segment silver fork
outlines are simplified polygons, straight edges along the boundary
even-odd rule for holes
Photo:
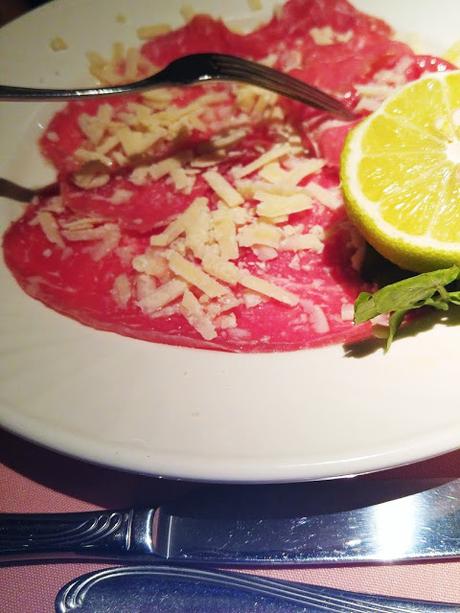
[[[185,85],[217,80],[243,82],[273,91],[348,120],[355,119],[354,114],[335,98],[316,88],[286,74],[258,63],[233,56],[221,54],[207,53],[184,56],[173,61],[157,74],[136,82],[108,87],[100,87],[80,89],[48,89],[5,86],[0,85],[0,100],[14,100],[18,101],[35,100],[77,99],[99,95],[108,96],[146,90],[159,87]]]

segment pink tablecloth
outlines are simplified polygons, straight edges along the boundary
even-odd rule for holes
[[[153,504],[173,498],[195,487],[194,484],[150,478],[98,467],[53,453],[21,440],[0,430],[0,512],[58,512],[88,510],[99,508],[121,508],[134,505]],[[451,562],[377,566],[371,567],[307,568],[260,571],[265,575],[359,591],[460,603],[460,560]],[[52,611],[55,594],[62,585],[80,574],[101,568],[103,564],[71,563],[0,567],[0,610],[10,613],[43,613]],[[460,451],[408,467],[382,473],[369,478],[393,478],[424,477],[429,478],[460,477]]]

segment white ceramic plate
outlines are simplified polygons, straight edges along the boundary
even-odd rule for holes
[[[161,346],[93,330],[57,314],[24,295],[2,263],[0,270],[0,422],[7,428],[37,442],[75,456],[113,466],[158,475],[207,480],[264,481],[294,481],[354,474],[407,463],[460,447],[460,415],[457,386],[460,327],[441,325],[427,332],[397,341],[387,356],[380,351],[360,358],[346,356],[342,347],[268,355],[238,355]],[[108,52],[114,40],[136,43],[136,27],[160,21],[180,24],[180,0],[77,0],[58,0],[12,23],[0,32],[0,75],[9,84],[63,86],[86,82],[85,53],[88,49]],[[34,143],[55,105],[1,103],[0,175],[30,186],[42,185],[54,177],[51,169],[44,164]],[[460,35],[460,14],[456,0],[386,0],[355,0],[358,7],[387,18],[399,31],[418,32],[433,51],[441,52]],[[237,0],[225,11],[228,18],[260,20],[271,13],[268,1],[262,13],[251,13],[245,0]],[[1,201],[0,214],[1,231],[20,213],[16,203]],[[58,34],[69,43],[69,50],[57,54],[49,49],[49,41]],[[210,0],[195,0],[195,7],[216,14],[218,4]],[[118,12],[129,16],[125,25],[115,21]]]

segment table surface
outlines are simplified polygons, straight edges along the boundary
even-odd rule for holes
[[[93,465],[46,450],[0,429],[0,512],[71,512],[107,508],[122,508],[137,505],[157,505],[180,496],[201,485],[195,483],[175,481],[127,473]],[[320,568],[300,568],[281,570],[265,569],[257,572],[262,575],[358,591],[414,598],[460,603],[460,560],[449,562]],[[55,595],[62,585],[81,574],[108,566],[103,564],[73,563],[66,562],[54,564],[13,565],[0,568],[0,610],[10,613],[39,613],[52,612]],[[365,483],[366,479],[453,478],[460,477],[460,451],[413,465],[360,478]]]

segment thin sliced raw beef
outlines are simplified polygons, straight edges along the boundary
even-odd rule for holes
[[[3,239],[4,260],[25,292],[57,311],[92,327],[144,340],[200,348],[247,352],[284,351],[363,339],[371,335],[371,325],[353,325],[353,303],[360,291],[370,289],[358,274],[366,246],[346,218],[337,174],[342,143],[353,122],[341,122],[315,109],[246,86],[222,84],[171,90],[163,93],[70,103],[52,119],[40,142],[43,154],[55,165],[59,178],[60,196],[35,200],[21,219],[11,225]],[[384,22],[359,12],[344,0],[289,0],[268,23],[246,35],[231,32],[222,22],[201,14],[179,29],[143,44],[142,55],[158,68],[186,53],[213,51],[234,54],[266,62],[335,94],[363,117],[382,101],[373,92],[388,92],[429,70],[444,70],[452,66],[435,58],[415,55],[408,46],[393,39],[391,29]],[[113,74],[122,75],[127,62],[114,65]]]

